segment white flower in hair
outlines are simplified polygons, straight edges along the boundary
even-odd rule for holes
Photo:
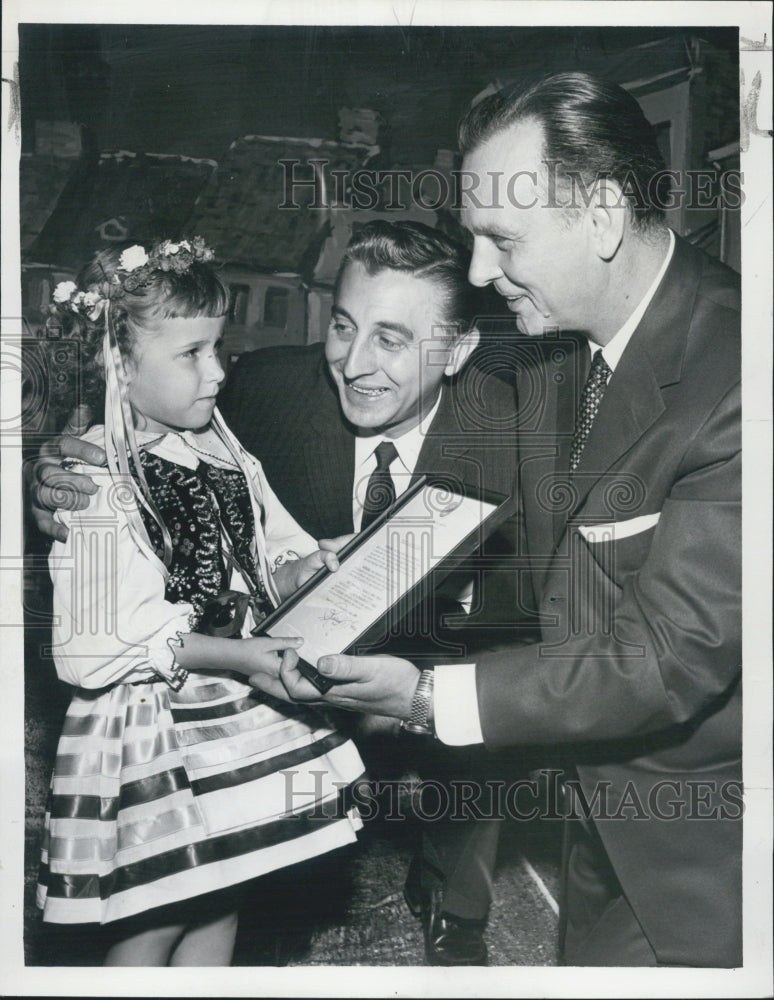
[[[76,283],[72,281],[65,281],[57,284],[53,292],[53,301],[58,304],[62,304],[69,301],[73,294],[77,289]]]
[[[143,247],[139,245],[134,245],[122,252],[119,263],[122,269],[130,272],[147,264],[149,259],[147,254]]]

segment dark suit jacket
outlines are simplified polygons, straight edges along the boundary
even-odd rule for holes
[[[355,430],[343,420],[336,389],[330,380],[322,343],[303,347],[276,347],[245,353],[237,362],[218,401],[225,418],[245,448],[261,461],[272,489],[297,521],[317,539],[353,532],[352,490],[355,468]],[[461,377],[444,387],[441,405],[426,435],[414,475],[431,472],[505,495],[513,493],[517,466],[515,390],[486,369],[469,365]],[[478,556],[457,577],[475,576],[474,601],[471,616],[454,615],[456,626],[436,637],[449,659],[465,658],[476,650],[516,639],[530,639],[534,634],[529,573],[524,571],[524,588],[518,588],[518,563],[523,527],[520,513],[489,539]],[[418,621],[429,619],[425,613],[402,623],[399,642],[394,634],[389,646],[392,651],[415,656],[431,652]],[[448,613],[452,607],[436,598],[431,620],[437,624],[440,611]]]
[[[494,747],[520,742],[570,746],[587,799],[606,790],[607,810],[595,823],[620,882],[661,963],[731,966],[741,964],[741,759],[740,304],[738,276],[678,239],[672,263],[609,383],[577,470],[570,479],[566,470],[578,396],[588,362],[588,348],[579,351],[570,337],[533,344],[533,359],[521,367],[519,386],[523,422],[520,446],[528,549],[542,618],[543,642],[504,654],[487,654],[476,665],[479,707],[486,744]],[[589,542],[579,527],[627,521],[632,533],[614,540]],[[656,525],[634,519],[659,514]]]

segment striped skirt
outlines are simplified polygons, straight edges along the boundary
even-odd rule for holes
[[[228,675],[191,674],[181,692],[172,692],[164,682],[124,685],[96,692],[77,690],[68,711],[58,749],[45,818],[38,899],[45,920],[59,923],[108,922],[236,884],[353,842],[362,823],[352,801],[352,784],[363,777],[363,764],[352,741],[334,730],[312,709],[275,703]]]

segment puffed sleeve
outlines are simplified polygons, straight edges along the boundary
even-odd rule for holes
[[[151,679],[157,674],[171,681],[175,655],[169,643],[190,630],[189,617],[193,609],[191,604],[165,601],[165,580],[161,564],[151,553],[142,551],[130,533],[127,512],[133,502],[129,490],[113,481],[106,469],[88,467],[84,470],[100,487],[85,511],[59,512],[57,516],[70,528],[66,543],[54,542],[48,561],[53,583],[53,655],[59,678],[73,685],[93,689]]]

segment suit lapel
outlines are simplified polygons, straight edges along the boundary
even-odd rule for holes
[[[340,524],[342,532],[352,532],[352,486],[354,475],[354,441],[335,440],[330,435],[318,434],[315,438],[305,441],[304,449],[308,486],[321,524]]]
[[[529,550],[537,594],[541,593],[553,556],[561,552],[568,519],[577,511],[600,478],[626,455],[665,409],[661,389],[679,381],[685,342],[685,332],[689,328],[700,271],[698,255],[677,236],[673,258],[660,286],[625,351],[606,392],[575,474],[569,475],[569,454],[579,401],[588,368],[588,347],[564,351],[564,338],[550,338],[524,345],[525,358],[530,358],[530,350],[539,352],[540,358],[517,367],[520,419],[520,472]]]
[[[567,481],[568,462],[577,403],[577,385],[582,383],[588,352],[585,344],[573,337],[555,335],[542,340],[526,341],[520,345],[516,360],[519,414],[519,484],[523,497],[528,549],[533,569],[536,591],[540,591],[552,557],[569,513]]]
[[[661,388],[679,382],[685,343],[685,333],[689,327],[699,275],[699,265],[693,250],[677,237],[674,255],[660,286],[626,348],[606,391],[574,475],[575,486],[578,492],[576,508],[581,505],[598,479],[620,461],[665,410]]]
[[[638,349],[631,342],[616,370],[605,393],[588,438],[573,476],[577,497],[576,508],[581,505],[593,486],[639,439],[665,409],[660,388],[646,353]]]
[[[454,387],[445,385],[438,410],[425,435],[411,481],[412,485],[421,474],[431,473],[437,475],[452,473],[459,475],[464,472],[464,463],[459,461],[470,448],[456,419],[453,405]]]

